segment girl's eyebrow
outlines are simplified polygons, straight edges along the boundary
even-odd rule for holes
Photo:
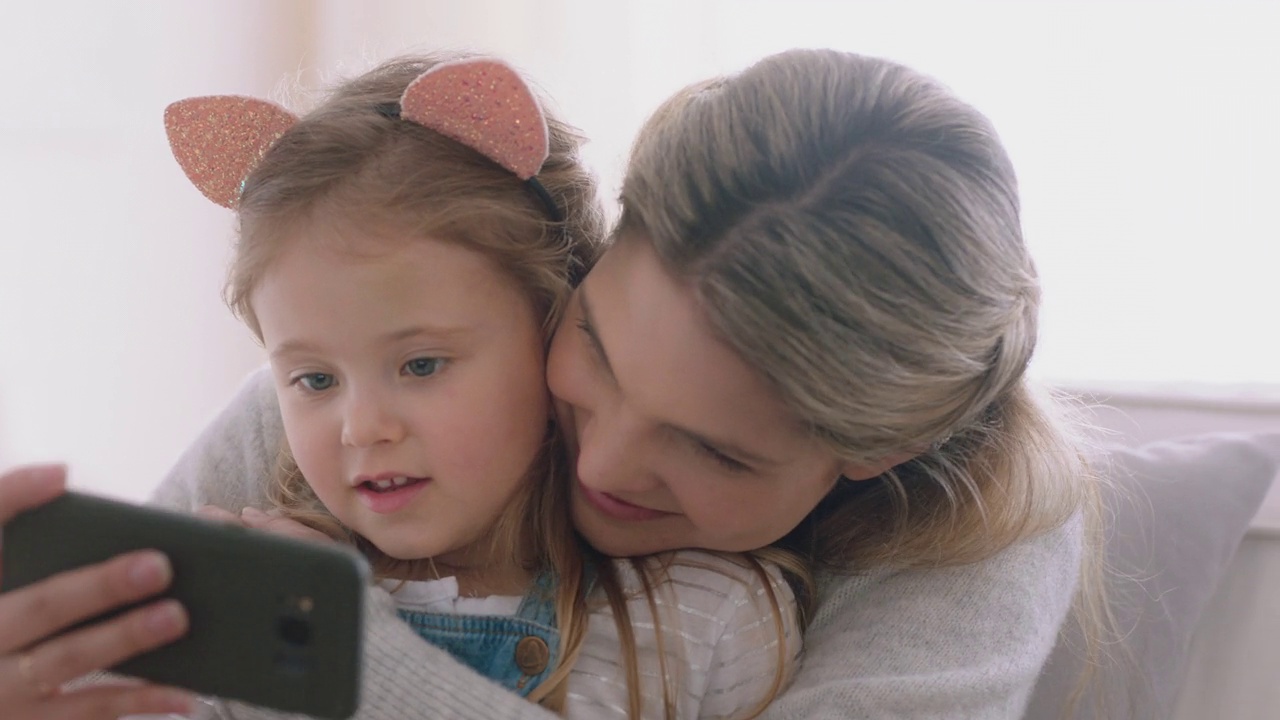
[[[380,342],[388,344],[419,338],[441,341],[457,340],[469,334],[475,329],[469,326],[438,326],[414,325],[387,333],[378,338]],[[292,354],[305,354],[318,352],[318,346],[305,340],[293,338],[283,341],[270,353],[270,357],[275,358]]]
[[[472,332],[473,328],[469,326],[438,326],[416,325],[388,333],[382,336],[380,340],[387,343],[392,343],[421,337],[436,340],[449,340],[464,336]]]

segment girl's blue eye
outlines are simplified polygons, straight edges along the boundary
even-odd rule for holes
[[[444,361],[440,358],[417,358],[407,362],[404,367],[405,371],[415,376],[422,377],[427,377],[437,373]]]
[[[323,391],[332,387],[335,383],[335,379],[333,375],[322,373],[310,373],[298,377],[295,381],[302,384],[307,389],[313,391]]]

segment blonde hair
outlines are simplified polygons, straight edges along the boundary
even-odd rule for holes
[[[802,598],[812,600],[812,570],[841,572],[947,566],[975,562],[1083,514],[1089,540],[1077,615],[1096,630],[1106,621],[1099,572],[1100,504],[1097,478],[1083,459],[1060,404],[1034,390],[1024,376],[1036,344],[1041,285],[1020,229],[1018,193],[1013,168],[989,120],[934,80],[889,61],[833,51],[795,50],[768,57],[739,74],[694,85],[667,101],[644,126],[633,150],[621,192],[622,214],[615,235],[648,239],[668,271],[694,288],[707,318],[724,340],[769,381],[810,432],[846,462],[868,465],[902,452],[915,457],[867,482],[841,481],[800,525],[766,550],[789,570]]]
[[[362,231],[453,242],[486,256],[525,291],[548,341],[571,291],[594,261],[606,232],[594,178],[579,159],[580,135],[548,112],[550,154],[537,176],[562,213],[562,220],[553,220],[546,206],[517,177],[478,152],[412,122],[389,119],[377,111],[379,105],[397,101],[408,84],[437,63],[469,56],[460,53],[395,59],[341,85],[276,142],[245,181],[238,205],[239,237],[226,289],[227,304],[262,338],[250,301],[252,292],[301,223],[323,222]],[[557,711],[563,707],[567,678],[586,634],[584,555],[566,514],[568,463],[558,433],[550,431],[545,446],[530,466],[526,480],[504,510],[491,537],[494,550],[518,549],[520,563],[530,570],[552,569],[556,579],[556,609],[561,645],[558,665],[529,697]],[[381,578],[415,569],[410,561],[395,561],[343,526],[320,504],[285,446],[268,495],[286,515],[362,549]]]

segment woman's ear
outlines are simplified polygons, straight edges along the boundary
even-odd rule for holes
[[[920,453],[908,451],[889,455],[870,465],[865,465],[846,463],[840,466],[841,475],[846,479],[853,481],[859,481],[871,479],[879,476],[890,469],[917,457]]]

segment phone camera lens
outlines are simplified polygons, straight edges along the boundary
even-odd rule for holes
[[[286,643],[296,646],[305,646],[309,644],[311,632],[310,626],[306,620],[292,617],[281,617],[278,622],[278,632],[280,636]]]

